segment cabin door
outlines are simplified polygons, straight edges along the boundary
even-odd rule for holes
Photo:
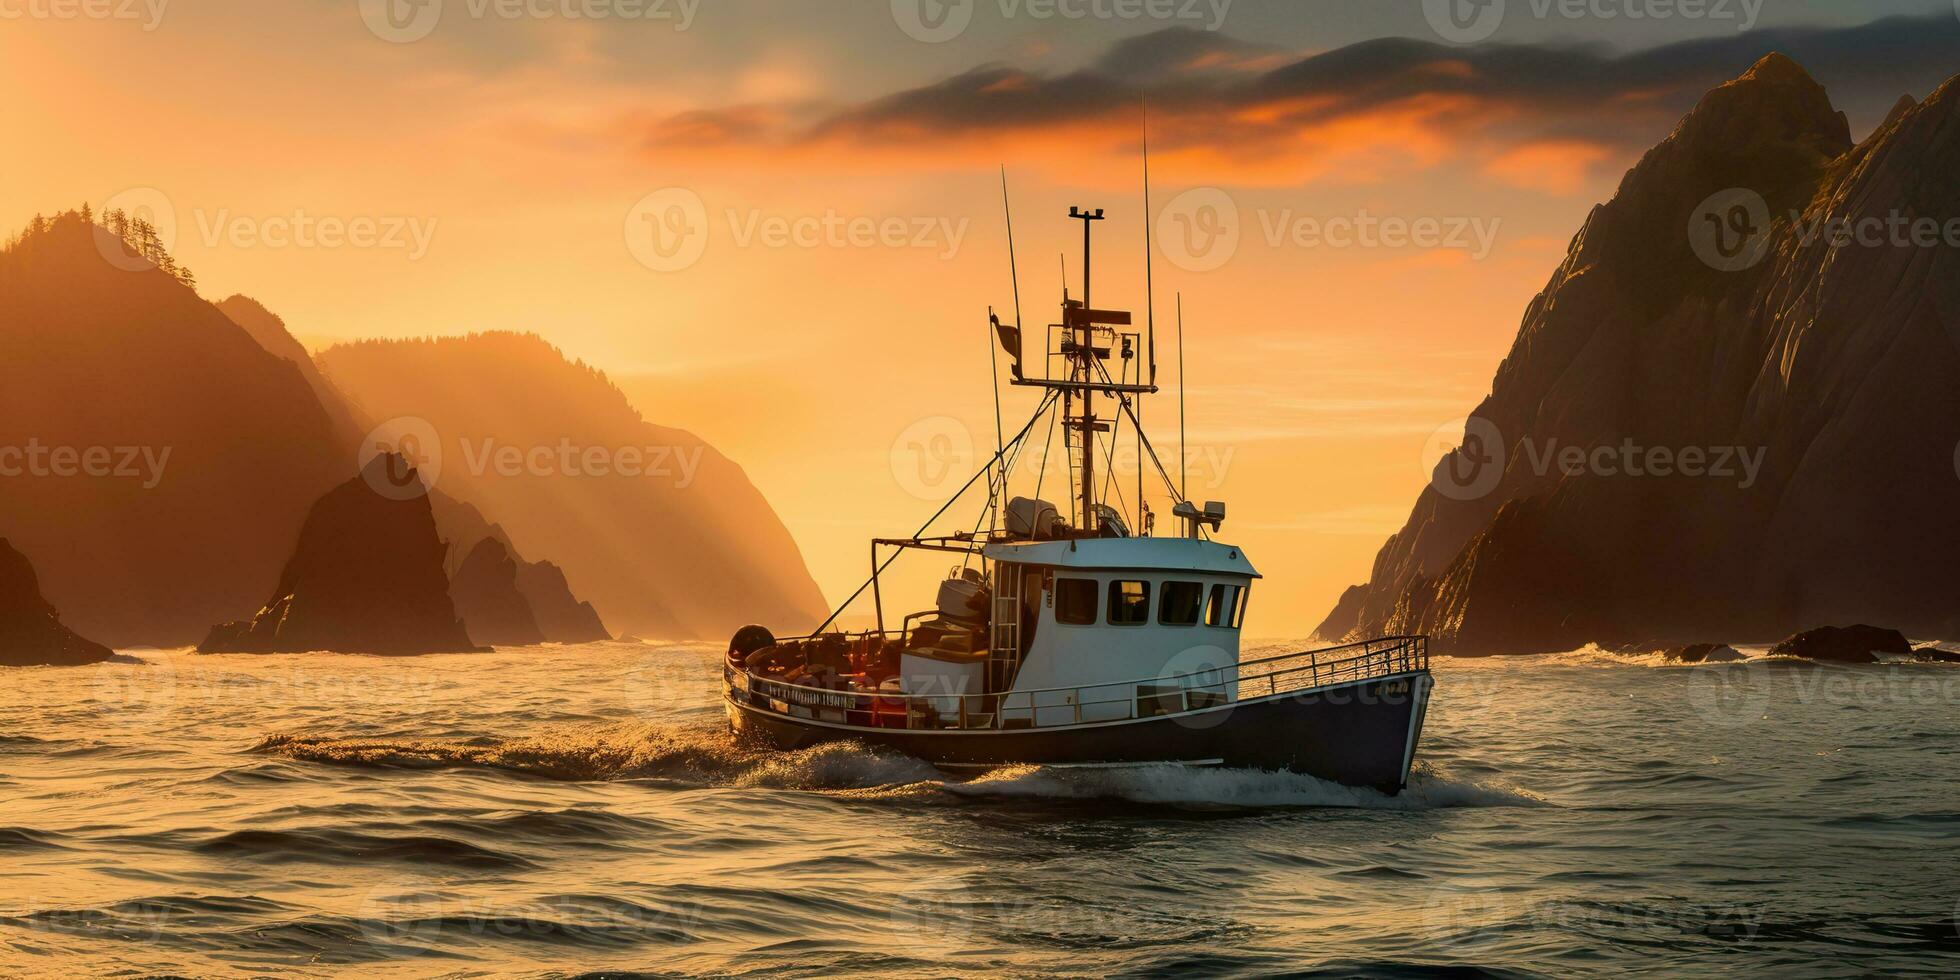
[[[1000,562],[994,567],[995,577],[990,629],[988,690],[997,694],[1011,687],[1025,653],[1028,637],[1024,634],[1023,597],[1026,584],[1026,569],[1021,564]]]

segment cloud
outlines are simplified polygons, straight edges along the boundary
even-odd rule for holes
[[[1780,49],[1805,64],[1862,123],[1873,123],[1904,90],[1928,91],[1960,62],[1960,20],[1894,18],[1854,27],[1763,30],[1624,53],[1589,45],[1514,44],[1455,47],[1403,38],[1373,40],[1319,53],[1300,53],[1187,28],[1172,28],[1118,42],[1083,69],[1047,74],[1000,63],[975,66],[929,84],[845,104],[788,110],[750,105],[696,111],[649,125],[639,141],[664,153],[834,155],[862,166],[989,165],[1007,155],[1044,163],[1061,173],[1136,151],[1140,98],[1149,98],[1153,150],[1166,177],[1283,185],[1318,181],[1372,182],[1409,171],[1456,165],[1506,184],[1560,195],[1579,193],[1601,168],[1653,144],[1703,92],[1741,73],[1763,54]]]

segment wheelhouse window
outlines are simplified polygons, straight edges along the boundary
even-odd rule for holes
[[[1142,625],[1148,623],[1150,599],[1148,582],[1129,580],[1117,580],[1110,583],[1108,620],[1111,625]]]
[[[1212,587],[1205,611],[1205,624],[1209,627],[1236,629],[1240,628],[1243,616],[1245,587],[1220,584]]]
[[[1093,625],[1097,619],[1098,582],[1088,579],[1057,578],[1054,583],[1055,595],[1055,616],[1058,623],[1066,625]]]
[[[1163,582],[1159,613],[1159,622],[1164,625],[1183,626],[1193,626],[1197,624],[1204,601],[1204,588],[1201,582]]]

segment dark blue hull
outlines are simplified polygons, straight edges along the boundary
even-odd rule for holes
[[[728,690],[727,711],[738,737],[781,749],[799,749],[825,742],[847,740],[890,749],[939,765],[964,768],[1024,764],[1114,764],[1179,763],[1265,770],[1289,770],[1348,785],[1396,793],[1405,786],[1423,723],[1432,680],[1427,671],[1372,679],[1308,691],[1243,700],[1218,707],[1135,720],[1015,730],[933,731],[857,726],[786,715],[769,709],[767,701],[742,690]]]

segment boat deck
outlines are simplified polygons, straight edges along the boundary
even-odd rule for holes
[[[1000,731],[1046,729],[1183,714],[1228,704],[1301,695],[1376,679],[1427,673],[1429,662],[1427,636],[1397,636],[1287,653],[1184,673],[1113,681],[1073,687],[980,694],[956,692],[903,694],[805,686],[755,676],[730,664],[725,666],[725,695],[733,703],[787,718],[866,728],[938,731]]]

